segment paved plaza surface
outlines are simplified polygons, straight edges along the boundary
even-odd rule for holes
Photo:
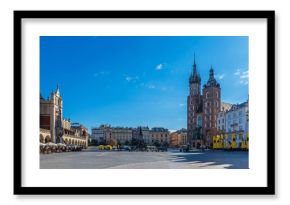
[[[183,153],[176,149],[170,149],[166,152],[139,152],[117,151],[100,151],[93,147],[89,147],[89,148],[80,152],[70,152],[46,154],[40,154],[40,168],[43,169],[221,169],[225,168],[232,169],[248,169],[248,152],[242,151],[238,151],[204,150],[206,151],[197,150],[187,153]]]

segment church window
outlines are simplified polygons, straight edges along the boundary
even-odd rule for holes
[[[207,91],[206,93],[206,100],[209,96],[208,97],[209,93]]]

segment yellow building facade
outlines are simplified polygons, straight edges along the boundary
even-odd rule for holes
[[[248,150],[249,148],[249,134],[248,132],[244,133],[242,130],[241,132],[227,133],[217,135],[212,137],[213,143],[213,149],[218,150],[218,149],[233,150]]]

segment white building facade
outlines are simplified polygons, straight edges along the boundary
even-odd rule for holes
[[[244,103],[233,105],[231,109],[227,112],[226,111],[225,117],[226,121],[225,126],[225,130],[228,132],[247,131],[248,131],[248,102],[244,102]]]
[[[132,140],[133,133],[132,132],[132,128],[124,127],[112,127],[109,125],[100,125],[102,126],[92,128],[91,140],[92,139],[96,140],[99,142],[103,142],[103,141],[107,142],[111,140],[115,140],[118,142],[123,144]]]
[[[233,140],[232,137],[234,133],[237,148],[241,148],[242,141],[246,141],[247,135],[249,131],[249,105],[248,101],[243,103],[234,105],[227,111],[223,112],[223,111],[219,113],[218,118],[218,128],[220,133],[222,134],[226,134],[228,137],[227,141],[224,142],[226,145]]]
[[[115,128],[111,128],[111,133],[110,138],[112,138],[116,140],[118,140],[116,141],[122,144],[129,142],[132,140],[132,128],[122,127],[113,127]]]
[[[107,129],[111,128],[110,127],[109,125],[101,125],[98,127],[94,127],[90,130],[92,131],[91,135],[91,139],[96,140],[99,142],[104,141],[106,138],[105,134]]]

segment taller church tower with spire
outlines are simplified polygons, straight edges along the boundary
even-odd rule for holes
[[[187,129],[188,143],[196,147],[198,142],[199,144],[200,142],[200,137],[202,136],[198,136],[197,130],[201,128],[202,124],[201,125],[202,117],[202,106],[201,85],[201,78],[197,70],[195,59],[195,55],[194,58],[193,71],[191,74],[189,78],[189,94],[187,98]]]

